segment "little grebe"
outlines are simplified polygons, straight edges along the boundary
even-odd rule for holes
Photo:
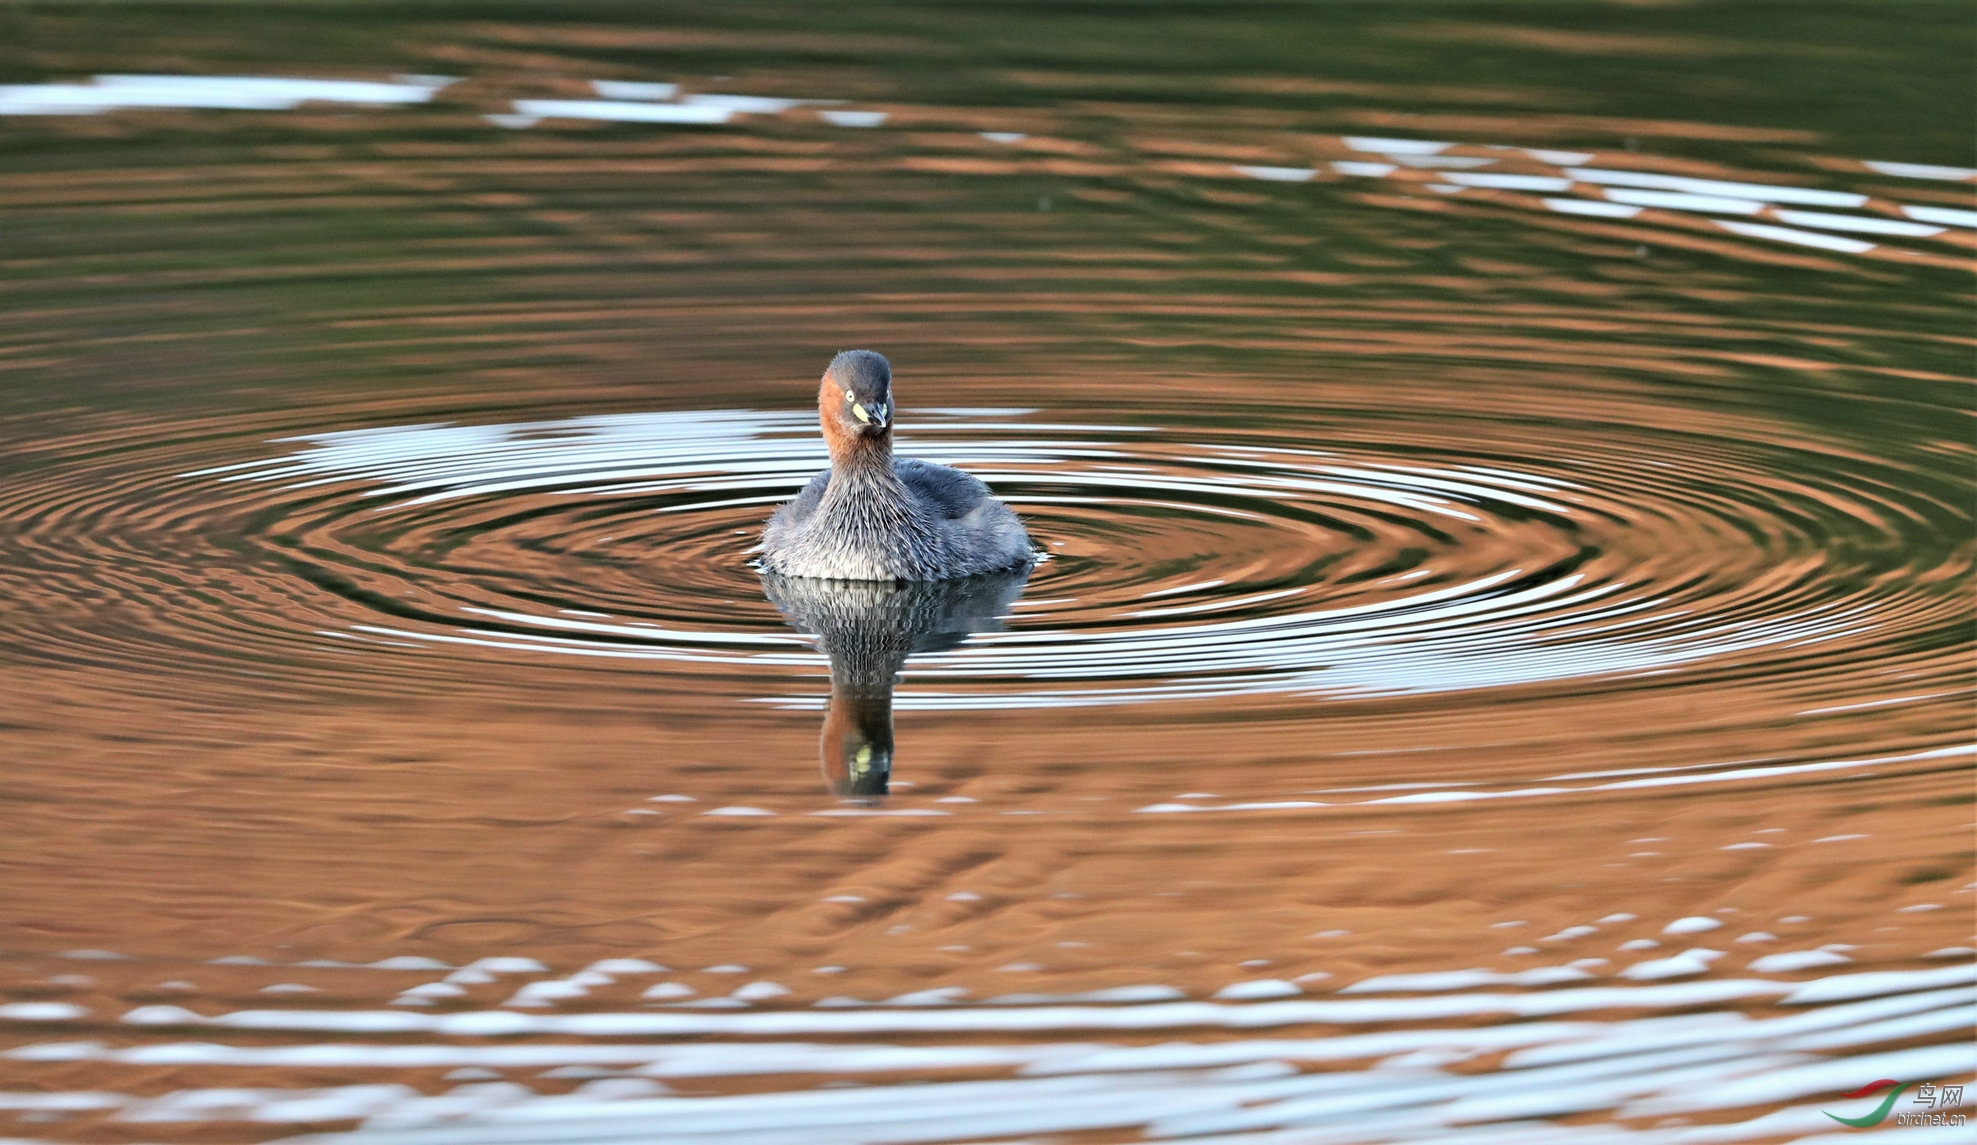
[[[819,393],[820,425],[831,455],[831,468],[814,476],[798,496],[777,510],[764,531],[763,564],[782,576],[855,580],[933,581],[1029,566],[1035,555],[1018,517],[978,479],[942,465],[894,457],[890,446],[893,417],[889,362],[875,351],[855,350],[838,353],[822,377]]]

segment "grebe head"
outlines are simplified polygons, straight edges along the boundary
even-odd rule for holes
[[[840,352],[831,362],[822,379],[819,396],[820,415],[827,437],[862,438],[883,438],[889,433],[894,412],[890,394],[890,366],[883,356],[867,349]]]

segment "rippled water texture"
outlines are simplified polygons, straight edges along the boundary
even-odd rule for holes
[[[1866,1083],[1972,1081],[1970,256],[1977,240],[1968,11],[1959,6],[1478,7],[1427,3],[1230,9],[965,7],[399,16],[340,8],[12,6],[0,19],[0,744],[9,767],[0,830],[0,1138],[32,1142],[930,1142],[1838,1141]],[[854,345],[892,357],[902,452],[975,472],[1019,511],[1046,557],[1024,581],[837,591],[763,577],[751,562],[763,520],[825,463],[812,400],[823,364]],[[1965,1141],[1956,1109],[1907,1091],[1885,1140]]]

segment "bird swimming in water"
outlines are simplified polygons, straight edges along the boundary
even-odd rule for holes
[[[762,561],[768,571],[789,577],[877,581],[935,581],[1028,567],[1036,559],[1027,534],[1015,514],[978,479],[951,468],[919,460],[894,458],[891,437],[895,410],[890,391],[891,371],[886,358],[870,350],[839,352],[822,377],[818,396],[821,428],[831,456],[831,467],[813,477],[798,496],[778,509],[765,529]]]

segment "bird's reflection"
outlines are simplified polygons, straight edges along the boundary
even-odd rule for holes
[[[893,690],[900,670],[910,655],[951,649],[976,632],[996,629],[1025,586],[1028,569],[951,580],[907,583],[790,578],[763,573],[765,593],[795,628],[815,634],[830,662],[831,692],[820,743],[823,771],[831,789],[841,796],[876,798],[887,794],[893,760]]]

